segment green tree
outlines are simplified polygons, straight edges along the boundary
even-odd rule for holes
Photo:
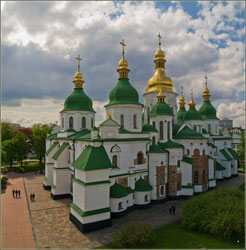
[[[241,135],[239,146],[239,150],[238,152],[240,160],[243,161],[245,160],[245,132],[242,132]]]
[[[15,143],[16,151],[16,156],[18,161],[20,162],[22,168],[23,163],[23,160],[25,156],[27,156],[29,149],[29,148],[26,135],[19,131],[18,131],[16,135],[13,139],[14,145]]]
[[[1,138],[2,142],[13,138],[13,129],[10,124],[6,121],[2,121],[1,124]]]
[[[10,164],[10,167],[12,167],[14,159],[15,159],[16,155],[16,150],[17,152],[15,141],[14,143],[14,139],[8,139],[10,140],[6,140],[2,142],[2,155],[4,158],[4,160],[5,162]]]
[[[47,134],[51,132],[52,130],[52,128],[45,124],[34,124],[32,127],[34,142],[34,150],[36,155],[39,159],[40,163],[41,163],[43,157],[44,157],[46,150],[46,142]]]

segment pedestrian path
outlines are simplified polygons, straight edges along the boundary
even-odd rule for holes
[[[32,229],[30,217],[26,197],[24,185],[22,175],[14,173],[9,173],[7,177],[8,177],[8,185],[5,193],[1,195],[1,245],[1,249],[35,249],[35,247]],[[14,189],[18,189],[21,193],[21,198],[13,198],[12,191]]]

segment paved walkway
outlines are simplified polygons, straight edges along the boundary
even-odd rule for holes
[[[7,249],[11,248],[18,249],[35,249],[35,247],[32,229],[26,197],[24,185],[22,175],[14,173],[9,173],[7,177],[8,177],[8,185],[5,193],[1,195],[1,240],[1,249]],[[21,198],[13,198],[12,193],[12,189],[17,189],[21,191]]]

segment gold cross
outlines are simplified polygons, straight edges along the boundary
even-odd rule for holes
[[[79,54],[77,58],[74,59],[78,60],[78,72],[80,72],[80,61],[82,61],[82,57],[81,59]]]
[[[124,59],[124,47],[127,45],[124,43],[124,39],[121,40],[123,41],[119,43],[122,45],[122,53]]]
[[[181,94],[183,97],[183,90],[184,88],[182,84],[181,89]]]
[[[159,39],[159,49],[161,49],[160,45],[161,47],[161,40],[160,39],[162,38],[160,34],[160,31],[159,34],[157,36]]]
[[[207,89],[207,82],[208,78],[206,74],[205,77],[205,85]]]

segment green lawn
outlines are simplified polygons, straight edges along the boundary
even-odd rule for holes
[[[238,187],[240,188],[238,189],[241,189],[243,192],[245,189],[245,183],[244,183]]]

